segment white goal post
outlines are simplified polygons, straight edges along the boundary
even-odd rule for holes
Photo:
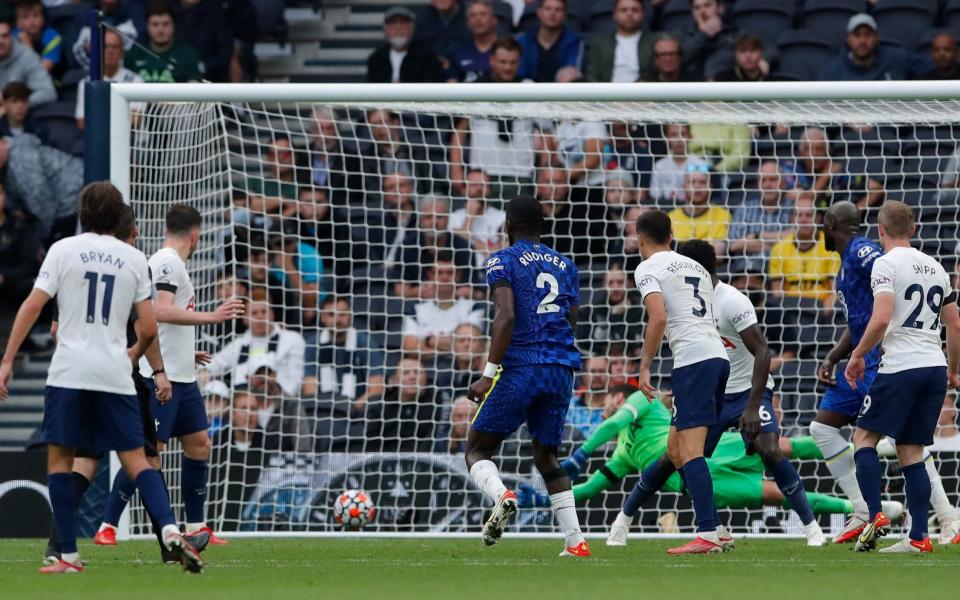
[[[143,249],[149,256],[161,244],[165,207],[180,201],[196,206],[205,218],[201,248],[188,265],[196,288],[198,309],[214,307],[227,282],[250,299],[265,289],[276,321],[305,339],[306,358],[297,388],[283,391],[303,404],[289,412],[279,404],[250,408],[261,443],[275,427],[279,446],[252,457],[250,442],[215,434],[207,517],[213,527],[242,535],[332,535],[336,530],[328,503],[343,489],[364,487],[381,511],[366,531],[386,535],[460,535],[478,530],[484,503],[463,467],[456,408],[470,360],[458,363],[457,333],[417,312],[420,306],[476,302],[454,326],[473,325],[470,339],[485,348],[489,320],[481,269],[484,258],[504,244],[496,214],[518,190],[539,195],[558,229],[548,236],[576,255],[581,277],[581,314],[591,320],[577,329],[585,364],[571,407],[570,435],[561,449],[561,460],[595,431],[604,417],[603,392],[633,376],[643,316],[630,292],[637,256],[630,243],[632,216],[650,207],[683,211],[695,174],[706,173],[709,218],[692,204],[682,231],[715,242],[724,277],[749,290],[778,359],[776,403],[786,435],[803,440],[821,394],[814,371],[845,325],[843,310],[831,292],[838,257],[818,248],[815,219],[830,202],[848,199],[864,205],[865,234],[874,237],[876,208],[886,199],[902,199],[916,209],[920,244],[955,273],[960,192],[960,81],[634,84],[110,84],[109,178],[137,211]],[[762,465],[743,467],[736,458],[718,466],[728,484],[723,497],[738,505],[720,513],[743,535],[801,535],[802,528],[791,510],[761,505]],[[580,512],[586,533],[601,534],[637,477],[621,463]],[[646,505],[635,531],[646,536],[689,532],[692,510],[677,488]],[[827,470],[802,440],[794,445],[806,489],[822,498],[821,524],[835,531],[845,519]],[[960,490],[960,447],[953,393],[946,399],[937,455],[950,504],[956,507]],[[545,490],[523,444],[505,448],[504,477],[533,493]],[[447,251],[425,252],[422,240],[448,240],[463,239],[467,264],[460,264],[460,242],[435,242],[452,250],[457,296],[443,299],[436,267]],[[322,317],[324,302],[336,298],[331,315],[345,312],[367,347],[330,342]],[[385,422],[385,404],[357,390],[372,389],[378,372],[388,395],[396,387],[398,419],[424,426],[411,429]],[[523,510],[515,533],[532,536],[556,531],[548,508]],[[202,379],[222,381],[229,391],[218,424],[230,423],[234,394],[248,392],[232,369]],[[403,374],[411,369],[419,403],[428,389],[432,409],[403,413]],[[198,330],[201,348],[214,353],[239,337],[233,330]],[[597,449],[579,484],[617,455],[615,436]],[[172,449],[163,458],[173,502],[179,506],[179,460]],[[468,173],[487,180],[486,205],[474,216]],[[366,379],[345,374],[337,351],[362,362]],[[145,534],[148,524],[138,503],[131,509],[130,533]],[[671,360],[665,349],[654,376],[668,391]],[[303,236],[308,237],[320,271],[307,273]],[[893,483],[884,499],[903,500],[902,487]],[[290,154],[291,180],[280,174],[285,150]],[[625,292],[615,299],[606,290],[612,280]],[[259,280],[253,254],[266,260]],[[890,482],[900,481],[899,471],[889,462]],[[400,222],[396,240],[386,222]],[[400,197],[396,214],[386,197]],[[774,183],[761,182],[771,168]]]

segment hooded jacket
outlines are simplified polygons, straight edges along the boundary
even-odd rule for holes
[[[14,41],[9,55],[4,59],[0,60],[0,90],[12,81],[22,82],[30,88],[31,92],[29,102],[31,106],[35,106],[56,100],[56,92],[51,77],[41,64],[40,59],[34,52],[17,41]]]

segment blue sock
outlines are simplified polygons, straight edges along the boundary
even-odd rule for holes
[[[855,452],[854,456],[856,468],[856,474],[861,492],[868,506],[869,517],[872,521],[882,509],[881,498],[881,467],[876,448],[861,448]]]
[[[770,469],[777,484],[783,494],[789,501],[792,508],[797,514],[805,526],[814,521],[815,517],[799,475],[796,469],[790,461],[784,457]]]
[[[208,462],[192,459],[184,455],[182,461],[181,489],[184,506],[185,520],[189,523],[205,523],[205,513],[204,506],[207,490],[208,468]]]
[[[77,507],[76,495],[72,473],[49,473],[47,480],[48,492],[59,539],[59,548],[62,553],[73,553],[77,552],[75,522],[75,515]]]
[[[133,495],[136,489],[136,485],[129,477],[124,469],[120,469],[116,475],[114,480],[107,500],[107,504],[103,521],[116,527],[123,512]]]
[[[709,533],[716,530],[715,516],[716,512],[714,500],[712,481],[705,458],[699,457],[687,462],[682,469],[688,492],[693,502],[696,515],[698,530],[702,533]]]
[[[176,524],[170,505],[162,477],[158,471],[151,468],[142,471],[136,479],[136,486],[140,493],[143,504],[156,521],[160,528]]]
[[[911,518],[911,525],[909,536],[912,540],[923,541],[927,536],[927,529],[931,491],[931,484],[923,461],[901,468],[905,481],[905,490],[908,507]]]
[[[642,504],[652,495],[661,489],[668,479],[676,470],[671,462],[658,459],[649,465],[645,470],[641,472],[639,480],[631,491],[623,506],[623,513],[627,516],[633,518]]]

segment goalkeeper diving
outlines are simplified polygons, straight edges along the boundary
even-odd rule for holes
[[[604,406],[605,421],[562,464],[573,482],[579,477],[589,458],[595,451],[616,437],[616,447],[611,457],[584,482],[572,486],[575,502],[580,505],[621,481],[627,475],[641,471],[666,453],[671,413],[659,399],[649,399],[632,384],[622,384],[614,387],[607,394]],[[747,455],[740,432],[726,432],[721,436],[719,444],[707,463],[713,481],[715,505],[719,508],[751,509],[767,506],[789,507],[784,496],[774,481],[764,479],[765,467],[759,454]],[[815,514],[852,514],[853,508],[849,500],[826,494],[807,491],[806,496]],[[794,459],[823,459],[822,454],[811,437],[780,438],[781,453]],[[527,487],[518,493],[521,508],[543,507],[549,505],[548,497]],[[674,473],[660,491],[678,493],[685,492],[679,473]],[[903,513],[903,506],[896,502],[885,502],[885,509],[898,515]]]

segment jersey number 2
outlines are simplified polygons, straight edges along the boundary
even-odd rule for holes
[[[94,272],[86,272],[84,278],[88,280],[88,300],[86,318],[86,323],[94,323],[95,319],[97,296],[98,282],[98,273]],[[108,325],[112,301],[112,297],[115,279],[115,275],[101,274],[99,279],[103,281],[104,287],[104,295],[101,310],[102,325]]]
[[[537,314],[556,313],[560,311],[560,306],[553,303],[559,295],[559,284],[556,278],[551,273],[540,273],[537,278],[536,283],[537,288],[541,289],[549,285],[549,290],[540,303],[537,308]]]

